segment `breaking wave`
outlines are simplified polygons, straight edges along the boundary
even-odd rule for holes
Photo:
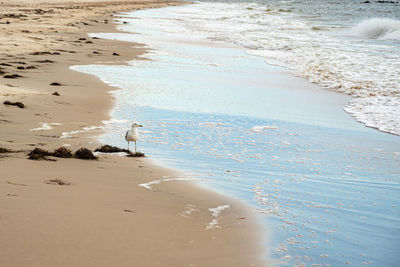
[[[398,20],[386,18],[372,18],[363,21],[358,24],[354,26],[350,29],[350,34],[362,38],[370,39],[391,40],[396,40],[400,41],[400,21]]]

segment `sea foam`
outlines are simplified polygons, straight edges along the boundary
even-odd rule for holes
[[[355,36],[362,38],[371,39],[377,39],[386,40],[391,39],[400,41],[400,21],[398,20],[386,18],[372,18],[363,21],[358,24],[354,26],[349,30],[349,34]]]
[[[179,27],[185,26],[185,32],[203,36],[207,39],[218,42],[234,44],[244,48],[248,54],[263,57],[267,62],[282,66],[290,70],[296,75],[304,78],[327,89],[352,96],[355,100],[344,109],[365,125],[394,134],[400,135],[398,111],[400,104],[400,54],[398,42],[400,38],[400,20],[385,18],[371,18],[360,22],[349,18],[345,23],[334,20],[328,22],[315,20],[299,19],[290,14],[283,12],[265,12],[265,6],[261,4],[237,3],[198,3],[194,6],[187,6],[168,11],[174,17],[179,19],[165,21],[168,27]],[[391,105],[386,106],[389,98]]]
[[[218,228],[220,228],[219,223],[219,222],[218,218],[222,211],[230,207],[230,205],[222,205],[215,208],[210,208],[208,209],[211,213],[214,218],[212,221],[207,224],[206,229],[206,230],[210,230]]]
[[[59,123],[52,123],[40,122],[41,126],[41,127],[30,129],[30,131],[41,131],[50,130],[54,128],[51,126],[58,126],[63,124]]]

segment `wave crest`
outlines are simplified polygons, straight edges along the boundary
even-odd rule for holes
[[[351,28],[350,34],[358,37],[370,39],[378,39],[387,40],[385,39],[400,40],[400,21],[398,20],[386,18],[372,18],[363,21],[356,25]]]

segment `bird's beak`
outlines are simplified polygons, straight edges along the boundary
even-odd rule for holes
[[[141,125],[137,125],[137,127],[144,127]]]

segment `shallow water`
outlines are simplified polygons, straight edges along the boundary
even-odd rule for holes
[[[400,138],[373,130],[357,123],[342,110],[350,98],[323,89],[291,75],[281,67],[269,65],[259,57],[249,55],[242,48],[209,41],[203,34],[174,34],[172,39],[169,30],[152,27],[161,16],[165,23],[166,10],[175,10],[181,7],[133,12],[130,16],[147,21],[146,27],[135,26],[135,34],[95,34],[97,36],[145,43],[156,50],[145,56],[152,61],[133,61],[127,66],[79,66],[74,69],[95,75],[106,82],[123,89],[112,92],[117,101],[111,116],[118,120],[105,126],[109,131],[101,138],[106,143],[125,147],[123,137],[130,121],[135,120],[144,125],[138,145],[141,151],[171,166],[186,170],[188,174],[204,180],[204,185],[245,201],[254,207],[272,234],[268,242],[272,249],[269,256],[283,264],[294,265],[340,266],[350,264],[357,266],[368,264],[375,266],[396,266],[399,260],[397,251],[400,244]],[[148,22],[153,17],[153,23]]]
[[[127,25],[120,25],[120,29],[135,32],[137,28],[142,29],[138,32],[153,36],[158,31],[169,35],[170,40],[184,36],[190,40],[190,36],[199,36],[212,41],[238,45],[248,53],[259,56],[271,63],[279,65],[291,70],[293,74],[307,79],[328,89],[337,91],[354,97],[345,110],[360,121],[371,127],[378,128],[382,131],[400,135],[400,4],[382,4],[376,3],[364,4],[358,1],[339,0],[271,0],[267,1],[244,2],[242,1],[202,2],[177,8],[164,9],[163,14],[156,11],[137,12],[141,19],[125,19],[131,22]],[[142,30],[151,24],[151,29]]]

